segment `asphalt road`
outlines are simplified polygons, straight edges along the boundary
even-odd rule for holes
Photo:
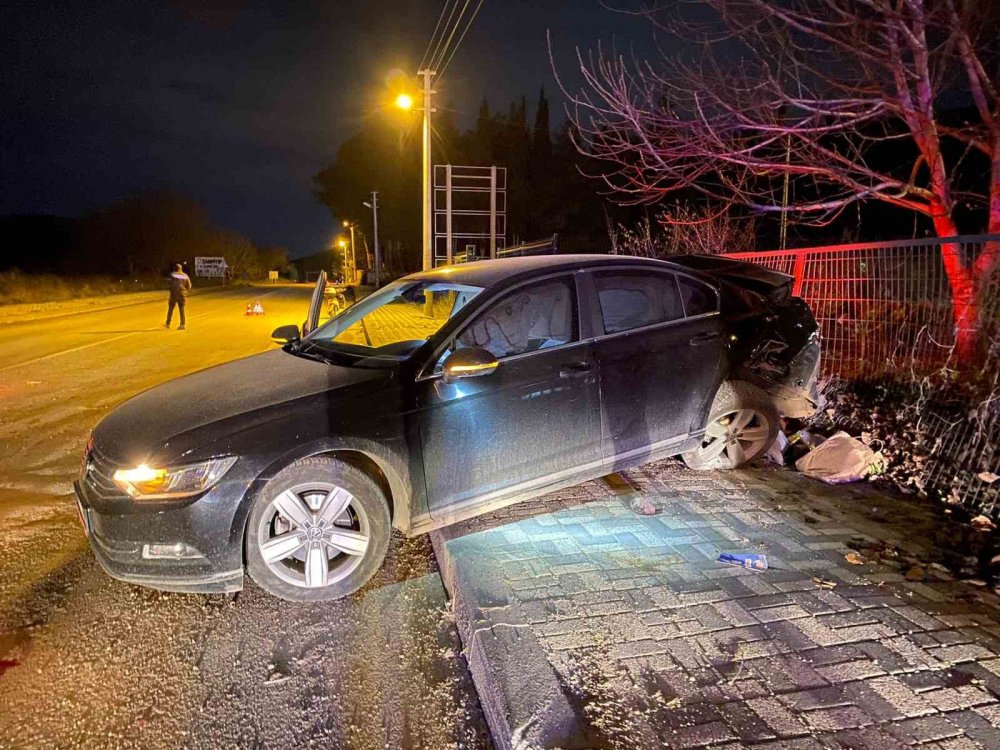
[[[0,748],[214,747],[482,747],[487,745],[478,702],[459,653],[461,649],[427,539],[394,539],[385,568],[363,591],[345,601],[297,607],[267,596],[251,584],[237,597],[165,594],[110,580],[92,558],[73,510],[71,487],[89,431],[104,414],[131,395],[163,381],[222,362],[272,349],[270,330],[303,320],[311,288],[304,285],[227,291],[190,299],[187,331],[163,330],[164,301],[0,326],[0,608]],[[246,302],[259,298],[267,313],[262,317],[244,317]]]

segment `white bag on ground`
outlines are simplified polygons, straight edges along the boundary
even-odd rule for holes
[[[783,431],[779,430],[777,438],[765,454],[765,459],[777,465],[784,466],[785,462],[783,453],[790,443]]]
[[[805,475],[819,479],[829,484],[837,484],[858,481],[867,475],[875,459],[874,450],[842,431],[836,433],[796,462],[796,468]]]

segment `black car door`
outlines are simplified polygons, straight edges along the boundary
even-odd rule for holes
[[[667,271],[624,269],[592,272],[589,296],[599,312],[596,323],[605,329],[595,342],[594,351],[599,366],[603,416],[603,452],[621,467],[639,462],[650,450],[662,448],[702,427],[721,375],[724,347],[717,290],[692,277]]]
[[[438,519],[461,502],[488,501],[516,489],[547,483],[548,479],[585,464],[597,464],[602,460],[599,393],[597,371],[589,344],[581,342],[576,287],[573,275],[565,274],[524,284],[491,301],[458,332],[449,349],[472,345],[491,351],[501,363],[492,374],[445,383],[438,370],[447,350],[440,357],[437,371],[418,379],[419,422],[430,514]]]

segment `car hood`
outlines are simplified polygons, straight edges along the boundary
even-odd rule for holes
[[[220,365],[169,381],[145,391],[130,399],[106,416],[94,431],[94,443],[103,455],[117,462],[141,460],[165,446],[172,438],[221,421],[299,399],[387,377],[386,370],[343,367],[298,357],[280,350],[276,350]]]

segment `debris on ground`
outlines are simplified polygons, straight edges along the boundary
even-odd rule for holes
[[[789,441],[784,432],[780,429],[776,439],[765,454],[765,459],[777,465],[784,466],[785,462],[784,452],[786,451],[789,445]]]
[[[845,555],[845,559],[850,563],[855,565],[859,565],[866,564],[868,561],[858,553],[853,550]]]
[[[643,495],[637,495],[630,503],[630,508],[636,515],[649,516],[656,515],[657,511],[656,508],[650,500]]]
[[[801,428],[789,437],[789,443],[800,443],[810,449],[816,448],[826,441],[827,437],[805,428]]]
[[[826,392],[830,408],[818,412],[804,423],[812,430],[822,432],[845,430],[875,448],[883,457],[881,473],[868,477],[874,481],[892,485],[907,494],[916,494],[940,501],[945,505],[944,513],[965,524],[981,511],[1000,522],[1000,473],[988,434],[997,414],[998,402],[987,379],[955,379],[942,370],[935,378],[910,377],[902,374],[866,380],[837,380],[830,383]],[[946,554],[954,550],[953,546],[942,547]],[[958,509],[963,505],[968,508],[967,516]],[[994,546],[1000,547],[1000,538]]]
[[[876,453],[868,446],[842,431],[836,433],[797,461],[795,465],[801,473],[829,484],[838,484],[858,481],[868,475],[876,461]]]
[[[768,566],[766,556],[762,554],[752,553],[724,553],[719,554],[718,561],[724,564],[741,567],[753,570],[767,570]]]
[[[812,581],[819,587],[825,589],[834,589],[837,585],[836,581],[819,576],[815,576],[817,577],[812,577]]]
[[[988,517],[984,515],[980,515],[973,518],[970,523],[971,523],[972,527],[978,531],[986,532],[993,531],[996,527],[995,523]]]
[[[868,557],[880,562],[895,561],[900,557],[900,552],[898,548],[886,541],[876,541],[878,542],[869,543],[861,547],[856,548]]]

